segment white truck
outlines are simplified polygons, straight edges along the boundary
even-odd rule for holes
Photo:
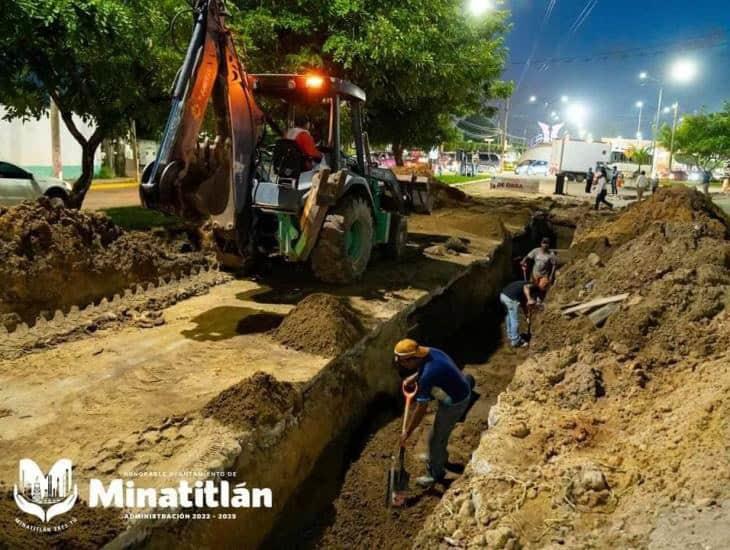
[[[584,180],[589,167],[595,171],[598,165],[609,165],[611,158],[611,144],[602,142],[590,142],[566,139],[553,141],[550,162],[550,173],[556,175],[561,173],[565,174],[567,179],[580,181]]]

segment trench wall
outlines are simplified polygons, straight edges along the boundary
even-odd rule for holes
[[[381,396],[397,397],[400,379],[393,365],[393,345],[406,335],[438,347],[464,325],[482,315],[485,309],[497,303],[500,290],[514,275],[513,255],[524,253],[534,237],[530,228],[521,235],[507,238],[497,246],[489,260],[476,262],[466,267],[443,286],[420,299],[375,329],[346,353],[332,360],[302,390],[301,408],[272,429],[241,434],[241,451],[225,469],[237,473],[237,482],[246,481],[250,487],[268,487],[274,494],[273,509],[237,509],[237,520],[192,521],[177,525],[138,525],[112,543],[112,548],[142,545],[153,548],[182,548],[223,547],[254,548],[261,544],[274,526],[288,500],[311,473],[321,454],[334,439],[345,436],[362,422],[370,405]]]

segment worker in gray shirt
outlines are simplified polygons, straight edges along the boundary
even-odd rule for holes
[[[557,265],[557,256],[550,248],[550,239],[544,236],[541,241],[541,246],[534,249],[524,257],[521,263],[525,278],[527,281],[527,271],[530,260],[532,263],[532,270],[530,280],[536,284],[539,279],[543,277],[547,278],[551,283],[554,282],[554,276]]]

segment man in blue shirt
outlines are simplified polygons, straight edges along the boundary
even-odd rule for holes
[[[408,439],[426,414],[429,402],[435,399],[439,404],[428,441],[429,451],[428,455],[427,475],[417,478],[416,483],[423,487],[430,487],[445,476],[445,467],[448,461],[448,440],[456,424],[466,411],[470,402],[473,380],[463,374],[451,358],[441,350],[420,346],[414,340],[404,339],[397,343],[394,350],[397,364],[408,370],[417,371],[406,379],[408,384],[417,382],[416,407],[401,438],[401,446],[405,446]]]

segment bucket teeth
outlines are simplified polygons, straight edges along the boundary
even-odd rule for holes
[[[47,327],[48,326],[48,322],[46,318],[42,315],[39,315],[36,320],[34,325],[33,326],[34,329],[38,329]]]
[[[65,318],[65,316],[63,312],[59,309],[60,310],[56,310],[53,317],[53,321],[56,322],[62,322]]]
[[[24,335],[29,331],[28,326],[24,321],[16,326],[15,333],[17,335]]]
[[[141,284],[137,284],[136,287],[136,294],[139,295],[143,294],[144,293],[144,289],[142,285]]]
[[[147,285],[147,291],[151,291],[154,290],[155,286],[152,282],[149,282]]]
[[[71,315],[75,315],[79,314],[80,310],[80,308],[76,305],[72,305],[69,311],[70,316]]]
[[[124,295],[125,297],[129,297],[133,295],[133,291],[134,292],[132,288],[126,288],[124,291]]]

